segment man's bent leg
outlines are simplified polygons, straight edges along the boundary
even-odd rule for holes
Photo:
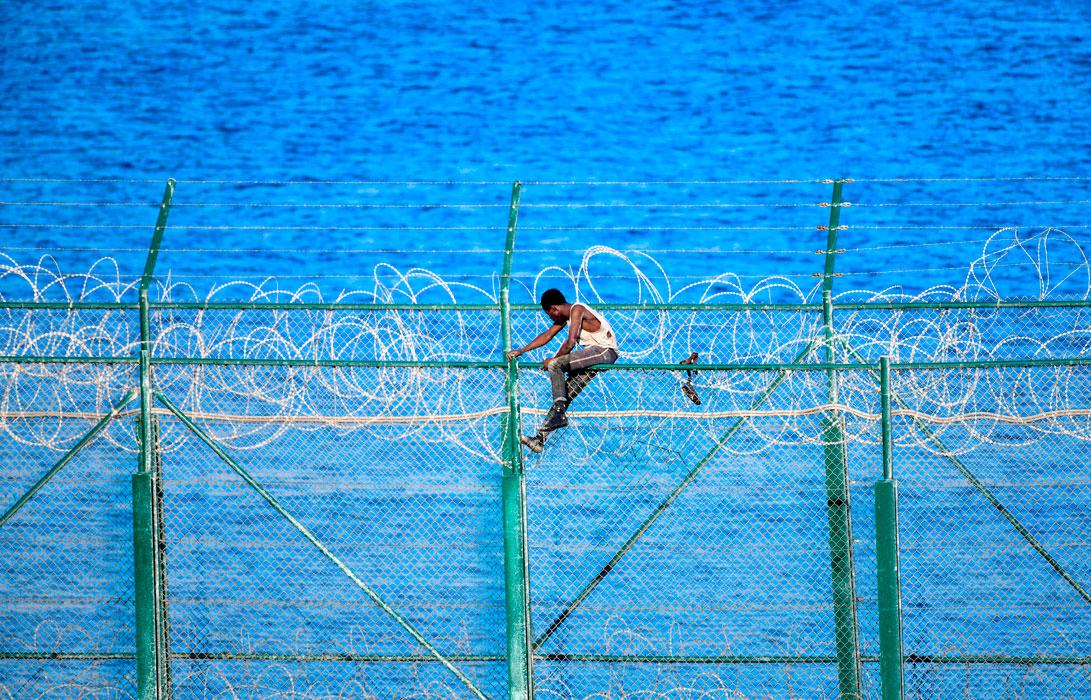
[[[566,375],[569,370],[573,353],[571,353],[551,359],[547,365],[551,384],[552,394],[554,402],[562,401],[567,402],[568,398],[566,383]]]
[[[559,411],[563,414],[571,403],[588,385],[597,372],[584,369],[599,364],[611,364],[619,358],[617,352],[609,348],[590,347],[581,349],[555,359],[550,365],[551,383],[553,387],[554,401],[535,437],[543,444],[549,435],[555,428],[547,428]],[[554,370],[554,363],[558,363],[556,367],[565,366],[568,370],[568,376],[563,381],[563,391],[559,390],[558,374]],[[564,363],[559,362],[563,357]]]
[[[586,370],[570,374],[566,382],[566,394],[568,398],[567,402],[557,401],[553,402],[536,434],[533,439],[537,440],[540,444],[544,444],[549,434],[554,430],[546,428],[559,410],[566,410],[569,403],[575,399],[590,382],[596,372]]]
[[[590,370],[582,370],[577,372],[571,372],[568,377],[566,385],[568,398],[568,405],[570,405],[579,394],[588,386],[592,379],[598,372]]]
[[[612,364],[618,359],[618,355],[616,351],[611,348],[595,347],[588,347],[573,352],[569,354],[568,370],[571,374],[598,364]]]

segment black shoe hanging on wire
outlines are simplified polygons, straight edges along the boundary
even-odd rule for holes
[[[690,401],[696,405],[700,405],[702,403],[701,399],[692,383],[695,373],[693,370],[687,370],[687,378],[681,385],[682,392]],[[693,352],[687,358],[680,361],[679,364],[687,364],[692,365],[697,363],[698,353]]]

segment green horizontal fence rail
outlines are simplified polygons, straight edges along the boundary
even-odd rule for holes
[[[133,662],[137,698],[166,700],[173,696],[175,662],[208,661],[267,663],[419,664],[438,668],[456,681],[459,691],[481,699],[489,696],[470,666],[503,665],[506,698],[529,700],[535,696],[535,664],[797,665],[830,667],[839,698],[904,698],[910,665],[1091,666],[1088,655],[919,654],[905,638],[901,528],[893,420],[904,415],[968,485],[1082,601],[1091,604],[1088,582],[960,459],[892,388],[897,373],[1091,367],[1091,357],[895,361],[885,356],[871,361],[837,333],[836,315],[922,311],[998,312],[1037,309],[1091,309],[1091,300],[1016,300],[921,302],[839,302],[833,293],[843,201],[843,180],[834,181],[821,273],[821,303],[779,304],[602,303],[597,310],[650,313],[748,314],[757,311],[813,314],[815,336],[806,338],[790,362],[689,364],[624,361],[591,369],[608,374],[766,373],[746,404],[750,413],[761,412],[794,376],[809,373],[823,378],[825,405],[807,407],[821,411],[821,468],[830,644],[815,654],[646,653],[566,652],[553,646],[623,571],[684,500],[754,417],[738,416],[704,447],[703,456],[634,514],[634,524],[601,553],[584,580],[576,580],[534,630],[533,545],[528,530],[527,467],[518,437],[530,415],[520,404],[520,376],[540,370],[540,364],[506,358],[513,346],[511,314],[541,310],[537,305],[510,302],[522,184],[513,183],[499,285],[494,303],[462,304],[207,301],[165,302],[151,299],[157,263],[175,193],[173,179],[167,183],[135,303],[0,300],[7,313],[116,311],[135,324],[139,341],[132,355],[0,355],[0,365],[119,365],[131,368],[138,382],[108,404],[108,408],[14,503],[1,503],[0,528],[11,528],[69,464],[123,416],[136,417],[137,470],[131,477],[132,541],[135,642],[132,651],[0,650],[0,660]],[[383,581],[371,582],[340,552],[236,458],[225,444],[158,385],[156,375],[174,370],[211,371],[218,368],[279,368],[408,370],[425,374],[457,370],[460,383],[477,374],[503,375],[503,388],[487,411],[500,424],[497,513],[503,541],[480,544],[502,553],[504,649],[486,653],[447,649],[399,608],[399,603],[382,592]],[[183,427],[359,591],[419,649],[417,653],[332,650],[328,652],[177,651],[172,648],[171,610],[160,418],[165,416]],[[152,320],[156,314],[221,312],[290,314],[498,314],[500,357],[492,359],[369,359],[333,357],[177,356],[153,343]],[[841,376],[859,371],[875,377],[882,473],[872,474],[876,578],[856,580],[851,481],[845,422]],[[859,600],[872,594],[877,602],[876,654],[862,652]],[[877,672],[868,686],[869,667]]]
[[[361,303],[329,302],[258,302],[236,301],[158,302],[150,301],[148,307],[154,310],[294,311],[466,311],[501,311],[501,304],[461,303]],[[1045,309],[1070,309],[1091,308],[1091,300],[1005,300],[996,301],[876,302],[837,302],[837,309],[859,311],[966,310]],[[820,312],[824,309],[821,303],[804,304],[730,303],[597,303],[595,307],[602,310],[744,312],[765,311]],[[139,304],[122,302],[68,302],[0,300],[0,309],[55,310],[139,310]],[[508,308],[514,311],[535,311],[540,308],[534,304],[509,304]]]

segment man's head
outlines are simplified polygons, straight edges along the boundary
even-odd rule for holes
[[[545,313],[556,323],[568,320],[568,303],[560,290],[552,288],[543,292],[540,302]]]

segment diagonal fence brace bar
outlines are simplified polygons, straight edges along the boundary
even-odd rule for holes
[[[576,597],[568,603],[560,614],[534,642],[534,650],[540,648],[606,577],[644,534],[693,481],[723,447],[747,422],[747,416],[738,419],[699,462],[696,466],[692,468],[673,490],[654,510]],[[750,410],[755,410],[767,400],[788,375],[782,372],[750,406]],[[793,360],[791,364],[801,364],[819,342],[817,338],[809,342]]]
[[[414,627],[362,580],[339,558],[286,509],[276,499],[222,448],[216,440],[194,422],[159,390],[154,390],[154,396],[195,435],[203,442],[273,508],[370,598],[374,604],[386,613],[418,643],[442,664],[480,700],[488,699],[464,673],[455,666]]]
[[[970,469],[949,450],[939,437],[918,418],[913,418],[914,425],[940,449],[945,457],[990,504],[1009,522],[1016,531],[1076,593],[1088,603],[1091,603],[1091,595],[1076,578],[1071,575],[1049,552],[1020,521],[973,473]],[[857,350],[842,339],[838,339],[842,346],[862,363],[866,362]],[[908,404],[891,392],[891,398],[904,410],[909,410]],[[878,383],[879,378],[875,370],[869,370]]]
[[[0,527],[7,522],[68,463],[106,428],[111,421],[118,416],[123,409],[137,397],[138,389],[134,388],[128,391],[112,408],[109,412],[105,415],[71,448],[21,497],[0,517]]]

